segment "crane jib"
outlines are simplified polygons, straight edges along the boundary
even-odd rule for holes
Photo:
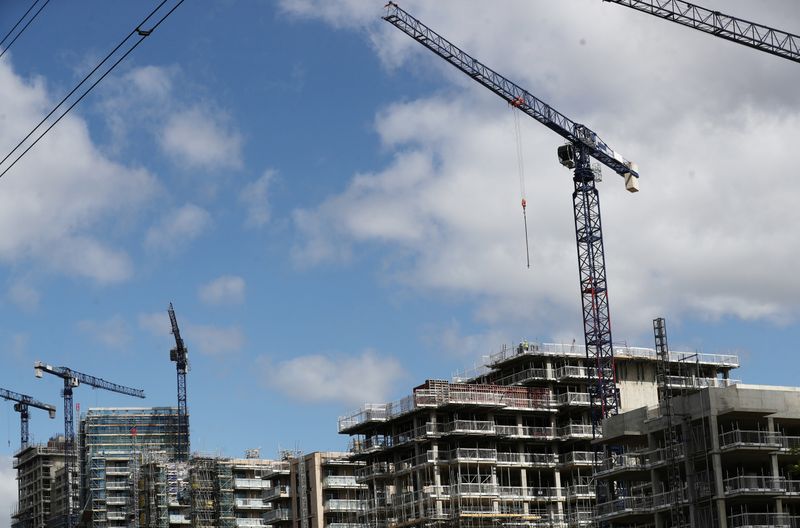
[[[589,155],[627,179],[640,178],[636,165],[611,148],[594,132],[585,126],[574,122],[557,110],[518,85],[490,68],[456,46],[395,4],[391,2],[387,5],[387,14],[382,18],[390,23],[502,98],[572,143],[579,143],[587,147]]]

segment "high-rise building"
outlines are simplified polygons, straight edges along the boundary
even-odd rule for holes
[[[64,467],[65,453],[63,436],[51,438],[45,445],[30,445],[17,452],[14,458],[13,466],[17,471],[18,495],[18,501],[13,509],[11,521],[12,528],[46,528],[51,518],[51,513],[60,509],[52,502],[59,499],[53,496],[54,488],[58,489],[56,482],[56,472]],[[63,470],[61,478],[63,481]]]
[[[355,473],[358,468],[364,467],[364,462],[350,461],[348,453],[334,452],[311,452],[291,459],[291,496],[293,528],[355,528],[358,524],[358,517],[363,505],[363,496],[367,486],[356,481]]]
[[[724,388],[710,388],[671,399],[673,434],[668,434],[665,405],[636,409],[605,420],[602,443],[607,455],[598,471],[599,489],[605,497],[597,502],[597,519],[610,528],[663,527],[677,526],[711,528],[794,528],[800,525],[800,417],[800,388],[741,385]],[[671,484],[669,477],[671,468],[677,477],[677,484]],[[676,443],[668,443],[667,438],[678,438]]]
[[[452,526],[475,527],[515,526],[580,527],[592,524],[596,492],[591,482],[595,460],[592,444],[593,426],[589,411],[590,399],[587,384],[591,366],[586,364],[586,354],[583,346],[523,343],[490,356],[482,367],[468,374],[455,377],[454,381],[428,380],[399,402],[369,405],[339,420],[339,432],[351,436],[352,459],[366,463],[356,471],[357,481],[366,485],[361,521],[375,528],[415,526]],[[655,349],[618,347],[614,350],[622,410],[657,404]],[[729,371],[739,365],[736,356],[672,352],[669,357],[668,382],[672,388],[730,385]]]
[[[173,407],[154,407],[150,408],[91,408],[80,420],[81,501],[78,510],[81,525],[90,528],[106,528],[136,526],[139,514],[139,486],[133,485],[140,479],[142,461],[159,454],[170,460],[175,458],[177,443],[177,409]]]

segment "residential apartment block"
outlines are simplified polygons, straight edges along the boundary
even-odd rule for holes
[[[479,370],[455,377],[453,381],[429,380],[414,389],[411,395],[395,403],[369,405],[339,420],[339,432],[351,436],[351,457],[366,464],[356,471],[357,482],[366,485],[359,522],[375,527],[436,526],[481,527],[485,526],[576,527],[592,525],[595,490],[591,479],[595,462],[592,444],[593,428],[589,414],[588,371],[584,346],[523,343],[490,356]],[[652,348],[618,347],[614,350],[622,410],[657,404],[656,353]],[[728,372],[739,365],[736,356],[672,352],[669,364],[669,383],[674,389],[732,385]]]
[[[57,512],[59,507],[52,502],[59,499],[52,495],[56,486],[56,473],[62,468],[62,481],[65,456],[64,441],[63,435],[51,438],[45,445],[30,445],[17,452],[14,458],[13,467],[17,470],[18,500],[12,511],[11,528],[47,528],[54,506]],[[77,487],[72,488],[77,492]]]
[[[794,528],[800,525],[800,474],[793,468],[800,460],[800,389],[795,388],[740,385],[724,388],[712,388],[671,399],[674,434],[668,435],[665,405],[638,409],[609,418],[604,423],[603,442],[607,456],[598,472],[602,497],[598,502],[598,519],[610,528],[693,526],[706,528]],[[670,485],[669,470],[678,476],[677,485]],[[666,438],[677,438],[676,443],[669,443]]]
[[[349,460],[348,453],[334,452],[315,452],[290,459],[291,467],[291,496],[293,528],[358,528],[358,517],[363,505],[363,495],[368,486],[356,480],[356,471],[364,466],[364,462]]]

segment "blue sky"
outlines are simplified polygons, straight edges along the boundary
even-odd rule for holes
[[[427,378],[444,378],[513,340],[570,341],[581,336],[569,176],[554,157],[561,139],[528,118],[521,121],[533,266],[525,269],[513,120],[507,106],[379,19],[384,2],[233,1],[186,2],[0,182],[0,348],[4,364],[0,386],[34,395],[60,407],[56,421],[35,412],[31,430],[39,442],[63,429],[58,379],[34,380],[31,363],[37,358],[146,390],[147,400],[135,401],[81,386],[75,393],[82,408],[97,405],[171,405],[176,401],[166,306],[174,302],[193,366],[188,381],[193,450],[237,456],[251,446],[272,457],[278,448],[343,449],[347,440],[336,435],[336,417],[364,402],[398,399]],[[400,4],[447,37],[577,121],[583,121],[641,169],[641,193],[628,196],[617,177],[607,174],[601,189],[615,341],[651,347],[651,318],[666,316],[672,348],[741,353],[743,366],[737,376],[751,383],[794,385],[800,285],[794,278],[798,258],[795,155],[785,146],[800,125],[800,71],[795,64],[708,37],[598,0],[508,2],[502,10],[482,2],[408,2]],[[80,2],[52,2],[0,62],[2,155],[156,3]],[[754,7],[745,1],[715,2],[708,6],[798,32],[800,14],[790,0]],[[6,402],[0,453],[7,460],[18,444],[18,417]],[[0,5],[4,27],[28,6],[16,0]]]

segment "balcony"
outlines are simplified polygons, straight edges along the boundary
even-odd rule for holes
[[[269,501],[278,499],[283,498],[288,498],[290,495],[290,486],[286,485],[278,485],[267,489],[264,494],[264,500]]]
[[[169,514],[169,521],[170,525],[177,524],[190,525],[191,521],[187,515],[175,514]]]
[[[529,368],[522,371],[514,373],[499,379],[495,383],[499,385],[507,385],[524,384],[529,381],[536,380],[544,381],[553,379],[552,375],[548,375],[547,369],[543,368]]]
[[[650,514],[652,509],[653,503],[651,496],[637,496],[633,497],[624,497],[605,502],[597,505],[597,517],[602,520],[624,515],[637,514]]]
[[[602,460],[600,467],[597,472],[598,475],[608,475],[618,473],[633,471],[643,471],[647,468],[646,461],[646,455],[642,453],[625,453],[623,454],[614,454],[609,457]]]
[[[455,420],[455,421],[443,424],[439,424],[438,431],[442,434],[462,434],[469,435],[476,434],[480,435],[487,434],[495,434],[495,423],[491,421],[463,420]]]
[[[555,467],[557,460],[557,455],[549,453],[520,453],[511,452],[507,453],[497,453],[497,466],[516,466],[531,467],[548,468]]]
[[[496,425],[495,429],[497,436],[504,436],[512,438],[527,439],[550,440],[555,439],[556,435],[555,429],[551,427],[517,426],[513,425],[509,426],[503,425]]]
[[[365,488],[366,486],[356,481],[355,475],[331,475],[324,478],[322,484],[323,488]]]
[[[264,499],[235,499],[234,505],[238,509],[264,509],[268,507],[268,506]]]
[[[595,499],[595,492],[594,487],[587,484],[573,484],[565,488],[567,500],[590,499]]]
[[[800,524],[800,517],[774,513],[741,513],[728,516],[728,528],[797,528]]]
[[[106,505],[111,506],[122,506],[127,505],[128,501],[126,497],[107,497],[105,503],[106,501]]]
[[[779,434],[761,430],[742,430],[736,429],[720,434],[720,449],[724,451],[729,450],[749,450],[768,451],[779,450],[782,446]]]
[[[287,521],[291,519],[291,512],[289,509],[281,508],[266,511],[263,516],[263,524],[270,524],[274,522]],[[244,521],[250,521],[250,519],[241,519]],[[256,526],[262,526],[260,525],[253,525]]]
[[[234,478],[234,489],[267,489],[271,487],[270,481],[266,480],[259,479],[239,478]]]
[[[578,366],[563,366],[555,369],[555,376],[558,381],[570,379],[575,380],[584,380],[588,379],[588,371],[586,367]]]
[[[572,392],[567,392],[557,396],[557,401],[559,406],[590,406],[590,396],[588,393]]]
[[[393,471],[393,465],[385,462],[380,462],[361,467],[355,469],[355,477],[357,482],[365,482],[370,479],[373,478],[386,475]]]
[[[498,455],[497,450],[491,449],[457,448],[449,452],[449,460],[459,462],[483,462],[492,463],[497,461]]]
[[[500,486],[497,488],[500,499],[523,500],[537,500],[549,502],[556,500],[560,497],[560,493],[561,489],[556,487],[525,487],[527,488],[512,486]]]
[[[590,467],[595,464],[594,459],[595,455],[594,452],[586,451],[570,451],[570,452],[561,453],[559,465],[566,467],[577,466],[586,467]],[[595,465],[600,465],[600,459]]]
[[[259,528],[266,527],[269,523],[263,519],[253,518],[236,518],[235,521],[236,526],[242,528]],[[283,520],[288,520],[287,518]]]
[[[592,439],[593,437],[592,425],[578,424],[571,424],[558,428],[558,435],[562,440],[573,439]],[[601,429],[598,425],[597,430],[597,435],[598,437],[602,435]]]
[[[780,495],[784,490],[785,479],[781,477],[740,475],[735,477],[728,478],[723,480],[724,485],[725,495],[729,497],[744,495]]]
[[[667,385],[671,388],[676,388],[697,389],[709,387],[717,387],[721,388],[730,386],[740,384],[741,380],[734,379],[714,378],[687,376],[667,376]]]
[[[363,510],[364,501],[349,499],[331,499],[324,502],[324,512],[355,512]]]

